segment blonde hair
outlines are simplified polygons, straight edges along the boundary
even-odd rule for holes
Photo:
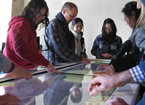
[[[145,25],[145,8],[142,2],[141,3],[141,13],[138,20],[137,21],[137,26],[139,23],[141,28],[142,26],[142,30],[144,25]]]

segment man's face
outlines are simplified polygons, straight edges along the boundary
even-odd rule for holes
[[[72,8],[71,10],[65,9],[64,8],[62,15],[63,13],[64,18],[65,18],[67,23],[69,24],[73,19],[74,21],[74,19],[77,15],[78,11],[77,8]]]

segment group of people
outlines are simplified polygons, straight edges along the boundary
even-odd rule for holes
[[[32,69],[37,67],[39,65],[45,66],[46,69],[50,72],[55,72],[60,73],[55,69],[54,65],[65,62],[82,62],[86,64],[90,63],[86,53],[85,44],[82,31],[83,27],[83,22],[81,18],[75,18],[78,13],[78,8],[74,3],[70,2],[66,2],[62,7],[61,12],[58,13],[53,20],[49,21],[48,17],[49,11],[47,4],[44,0],[31,0],[21,13],[20,15],[13,17],[9,23],[8,33],[5,47],[2,54],[0,52],[0,58],[2,58],[0,65],[0,70],[9,73],[16,78],[20,78],[31,79],[33,74],[27,70]],[[127,23],[133,30],[132,34],[128,40],[122,45],[122,39],[116,35],[117,30],[114,22],[111,18],[107,18],[104,22],[102,28],[102,34],[98,35],[95,40],[91,52],[97,58],[103,58],[112,59],[109,67],[102,72],[108,75],[104,75],[98,76],[91,81],[89,87],[88,91],[90,92],[90,95],[94,95],[103,90],[112,88],[113,87],[122,86],[130,82],[136,82],[143,83],[145,75],[145,65],[143,61],[144,55],[144,38],[144,12],[145,8],[144,6],[145,0],[137,0],[137,4],[135,1],[127,4],[122,11],[124,14],[124,19]],[[45,56],[42,55],[37,43],[36,38],[37,35],[36,30],[40,23],[45,27],[44,37],[45,41]],[[123,65],[121,69],[117,66],[121,63],[124,64],[128,59],[130,57],[130,62],[134,61],[131,65],[128,63]],[[119,101],[123,105],[127,104],[121,98],[116,100],[111,100],[111,103],[115,103],[115,101]],[[16,97],[11,101],[20,101]],[[128,56],[124,56],[125,52],[129,52]],[[138,6],[134,9],[133,11],[131,6]],[[118,74],[113,73],[120,71],[124,71]],[[72,22],[70,30],[68,24]],[[112,84],[110,85],[108,81],[111,81]],[[137,10],[141,8],[141,14],[139,10]],[[110,99],[106,104],[110,103]],[[135,74],[139,72],[138,76]],[[11,100],[7,101],[8,104]],[[8,95],[11,97],[14,95]],[[94,85],[96,87],[93,89]]]
[[[145,34],[144,36],[145,25],[145,21],[144,23],[145,17],[145,0],[137,0],[137,9],[141,9],[140,16],[139,14],[138,16],[139,10],[138,13],[135,9],[130,12],[130,13],[126,11],[128,6],[128,10],[131,9],[131,5],[129,9],[129,7],[130,3],[126,4],[122,12],[124,13],[124,18],[129,26],[134,30],[128,40],[124,43],[123,44],[121,52],[119,54],[118,58],[111,60],[110,65],[102,72],[100,72],[107,75],[100,75],[96,77],[92,80],[91,81],[89,85],[88,91],[92,96],[96,94],[101,91],[117,87],[119,87],[123,86],[128,83],[137,83],[144,84],[145,80],[145,67],[144,56],[144,52],[145,46],[144,48],[145,40],[144,42]],[[113,98],[115,99],[110,99],[106,101],[105,105],[128,105],[123,99],[119,98]],[[142,99],[136,104],[139,105],[144,105],[145,101],[145,94],[143,94]],[[125,52],[129,52],[129,54],[125,56],[123,56]]]
[[[122,44],[122,38],[116,35],[117,29],[115,23],[111,18],[107,18],[106,20],[105,18],[102,28],[102,34],[98,35],[94,41],[93,44],[91,51],[91,54],[95,56],[97,60],[98,59],[111,59],[120,58],[124,56],[126,52],[128,54],[132,52],[131,49],[131,41],[129,40]],[[131,28],[132,28],[134,32],[134,30],[136,26],[137,21],[140,15],[141,9],[137,9],[136,6],[137,5],[135,1],[130,1],[132,2],[128,2],[122,10],[124,17],[124,19],[130,27]],[[137,53],[138,53],[137,50],[138,51],[136,47],[132,50],[135,50],[136,52],[133,53]],[[138,60],[139,59],[137,55],[137,54],[136,55],[136,60]]]
[[[69,62],[82,62],[86,64],[90,63],[90,62],[85,52],[85,44],[83,36],[83,32],[81,31],[83,27],[83,23],[82,19],[78,18],[74,18],[77,16],[78,10],[77,6],[73,3],[69,2],[66,2],[63,6],[61,10],[56,16],[50,23],[48,18],[49,10],[47,4],[44,0],[31,0],[28,4],[20,14],[20,15],[12,17],[9,23],[9,27],[7,33],[7,38],[4,50],[3,51],[3,55],[1,52],[0,55],[1,61],[0,70],[9,73],[16,78],[20,78],[31,79],[33,75],[28,70],[35,68],[39,65],[41,65],[45,67],[49,72],[55,72],[60,73],[55,69],[54,65],[57,65],[58,63]],[[36,30],[38,28],[39,24],[46,29],[44,34],[46,51],[44,57],[41,53],[43,49],[39,49],[36,39],[37,35]],[[1,103],[6,104],[12,102],[19,102],[20,100],[12,95],[8,94],[0,97],[1,99],[4,98],[1,102]],[[72,23],[71,29],[70,31],[68,25],[72,20],[74,20]],[[7,98],[12,98],[12,100],[7,100]]]

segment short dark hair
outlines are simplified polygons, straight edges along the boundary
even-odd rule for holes
[[[106,27],[105,26],[108,22],[111,26],[111,30],[112,28],[111,33],[110,39],[107,40],[110,41],[108,40],[113,41],[114,41],[116,37],[116,34],[117,30],[116,26],[114,22],[111,18],[107,18],[106,20],[105,18],[102,28],[102,37],[105,41],[107,36],[106,33],[105,29]]]
[[[79,22],[81,22],[83,26],[83,20],[82,19],[77,17],[78,18],[75,18],[72,22],[72,24],[73,26]]]
[[[62,7],[61,12],[65,9],[71,10],[73,8],[77,8],[77,7],[74,3],[70,2],[66,2]]]
[[[135,13],[135,17],[137,21],[140,15],[141,9],[137,9],[137,2],[135,1],[130,1],[132,2],[128,2],[127,5],[126,3],[123,9],[122,8],[122,12],[128,17],[131,17],[132,15],[132,11],[136,12]]]
[[[36,25],[35,23],[36,19],[36,15],[34,14],[40,13],[41,9],[44,8],[46,9],[45,19],[40,22],[41,23],[42,21],[43,26],[44,24],[46,28],[49,22],[48,16],[49,12],[48,6],[47,5],[45,1],[43,0],[31,0],[21,13],[19,16],[22,17],[26,18],[31,21],[35,29],[36,27],[37,29],[38,24]]]

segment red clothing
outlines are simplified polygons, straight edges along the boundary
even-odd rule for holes
[[[27,19],[22,17],[13,17],[9,23],[9,26],[7,38],[6,45],[4,49],[4,55],[8,58],[18,66],[28,69],[37,67],[37,65],[42,65],[46,67],[48,66],[49,62],[50,61],[46,60],[42,54],[38,53],[38,45],[36,39],[36,31],[33,27],[31,22]]]

